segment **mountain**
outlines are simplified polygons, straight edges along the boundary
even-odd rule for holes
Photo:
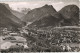
[[[63,8],[58,12],[56,12],[56,11],[51,14],[49,14],[49,13],[45,15],[46,14],[43,15],[38,19],[28,26],[30,27],[34,27],[32,28],[36,27],[39,28],[48,27],[53,26],[51,27],[62,26],[73,26],[78,25],[79,21],[79,8],[75,5],[69,5],[67,6],[66,6]],[[47,11],[48,11],[48,10],[47,9]],[[49,10],[49,12],[50,12],[50,11]]]
[[[61,24],[59,24],[63,21],[63,17],[60,13],[56,12],[54,15],[48,14],[47,14],[43,16],[39,19],[33,22],[32,24],[28,25],[28,27],[33,28],[37,27],[38,28],[51,27],[61,26]]]
[[[22,27],[22,23],[23,24],[21,20],[12,14],[8,8],[5,6],[8,4],[0,3],[0,27],[15,28]]]
[[[32,9],[28,8],[22,7],[24,8],[17,8],[19,12],[26,14]]]
[[[39,8],[34,8],[36,9],[31,10],[23,17],[23,21],[28,22],[34,22],[34,21],[39,19],[43,16],[47,14],[55,15],[53,14],[57,12],[56,11],[53,7],[52,5],[47,5],[47,4]]]
[[[28,26],[31,27],[29,26],[41,28],[43,27],[54,26],[54,27],[58,25],[59,25],[59,20],[60,22],[59,18],[56,18],[56,17],[49,14],[46,15],[41,18],[42,19],[37,20]]]
[[[15,10],[12,10],[9,6],[8,4],[3,3],[1,4],[5,5],[8,10],[10,10],[10,12],[18,18],[22,20],[21,18],[26,14],[19,12]]]
[[[60,15],[61,13],[62,15],[64,18],[63,17],[64,20],[62,24],[63,26],[70,25],[68,26],[73,25],[78,25],[79,23],[79,8],[75,5],[68,5],[64,7],[59,11]]]

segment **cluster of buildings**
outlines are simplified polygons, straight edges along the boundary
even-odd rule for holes
[[[0,35],[0,51],[9,49],[13,47],[14,49],[14,47],[18,47],[29,48],[27,44],[27,42],[26,38],[22,37],[19,33],[6,30],[8,29],[6,28],[5,28],[1,31],[3,31],[2,35]]]

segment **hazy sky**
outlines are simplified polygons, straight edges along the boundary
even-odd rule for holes
[[[78,6],[79,6],[79,0],[26,0],[25,2],[21,1],[23,2],[18,1],[20,2],[8,2],[10,1],[4,3],[10,4],[9,5],[12,9],[17,10],[17,8],[23,8],[23,7],[27,8],[31,8],[32,9],[40,7],[46,4],[53,5],[53,6],[57,11],[61,9],[63,7],[70,4],[74,4]],[[14,1],[15,1],[16,0],[14,0]]]

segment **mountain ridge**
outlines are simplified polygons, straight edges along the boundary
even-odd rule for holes
[[[41,16],[48,14],[52,14],[53,15],[55,11],[56,13],[56,10],[50,5],[46,5],[39,8],[36,8],[30,11],[26,14],[27,15],[23,17],[23,20],[26,22],[33,22],[38,19],[40,19]]]
[[[43,25],[44,22],[45,24],[47,25],[47,28],[49,25],[46,24],[50,24],[54,22],[54,24],[51,25],[54,27],[54,26],[57,26],[58,27],[58,26],[74,26],[77,25],[78,26],[78,22],[79,22],[79,16],[78,16],[79,13],[78,13],[78,10],[79,8],[76,5],[68,5],[64,7],[59,12],[54,12],[53,15],[52,14],[49,14],[49,16],[47,16],[47,18],[44,15],[42,16],[43,17],[33,22],[32,24],[29,25],[30,26],[30,25],[32,26],[34,25],[41,28],[41,25],[43,25],[43,27],[45,27],[45,25]],[[50,21],[49,19],[53,19],[53,21]],[[48,22],[46,20],[48,20]],[[56,17],[54,18],[54,17]],[[55,18],[57,18],[55,19]],[[45,21],[43,22],[43,21]],[[65,15],[64,15],[65,14]]]

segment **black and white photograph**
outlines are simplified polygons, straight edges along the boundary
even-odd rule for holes
[[[14,1],[10,1],[6,0],[4,1],[0,1],[0,53],[6,53],[10,52],[11,53],[16,52],[20,53],[20,52],[24,53],[25,51],[25,53],[30,52],[80,52],[80,16],[79,18],[80,12],[80,0],[27,0],[19,1],[21,0],[17,1],[18,0]]]

